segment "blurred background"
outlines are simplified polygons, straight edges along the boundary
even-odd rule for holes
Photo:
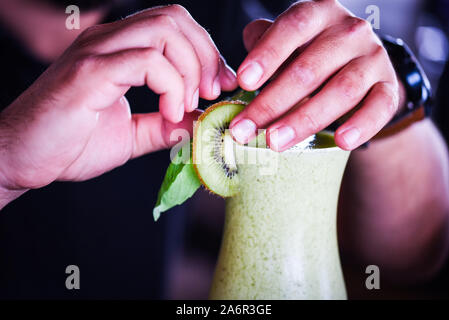
[[[202,299],[207,297],[220,244],[224,217],[224,201],[201,190],[185,204],[164,214],[156,224],[153,220],[152,211],[159,187],[169,162],[169,153],[164,151],[137,159],[97,179],[81,183],[55,183],[43,189],[31,191],[5,208],[0,215],[0,298],[81,298],[85,299],[134,298]],[[0,0],[0,83],[1,87],[0,108],[5,108],[43,72],[85,27],[121,18],[138,10],[167,3],[161,1],[129,0],[114,1]],[[402,38],[414,50],[435,89],[448,56],[449,0],[344,0],[340,2],[362,18],[366,18],[371,14],[365,10],[371,4],[380,8],[380,33]],[[222,1],[194,0],[177,2],[186,8],[199,23],[209,31],[217,46],[230,65],[236,69],[245,56],[241,35],[244,26],[253,19],[262,18],[273,19],[290,5],[293,1],[232,0]],[[385,286],[377,292],[369,292],[363,289],[365,270],[353,270],[342,258],[350,298],[424,298],[443,297],[437,285],[402,288]],[[127,95],[134,112],[148,112],[157,110],[157,97],[144,88],[133,88]],[[79,5],[82,14],[81,30],[65,30],[65,7],[72,4]],[[69,291],[65,289],[65,267],[71,264],[79,265],[81,273],[81,290]],[[212,102],[202,100],[199,105],[206,107]]]

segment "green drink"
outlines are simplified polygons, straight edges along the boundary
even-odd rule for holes
[[[336,229],[336,217],[338,196],[342,177],[349,153],[334,146],[332,136],[325,134],[319,134],[309,147],[297,146],[280,154],[268,149],[242,146],[236,146],[236,158],[239,180],[239,194],[226,200],[226,215],[223,239],[210,294],[211,299],[346,299],[346,291],[339,258]]]

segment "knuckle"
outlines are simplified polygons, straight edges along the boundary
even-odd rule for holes
[[[303,61],[296,63],[292,64],[289,70],[290,81],[295,84],[300,86],[311,87],[315,83],[318,76],[319,71],[319,67],[316,63],[309,61]]]
[[[76,76],[88,74],[94,72],[97,64],[98,62],[98,58],[94,55],[85,55],[83,56],[78,58],[72,65],[72,74]]]
[[[175,19],[174,19],[170,16],[166,14],[157,14],[159,15],[152,16],[147,20],[142,21],[143,25],[151,27],[155,26],[152,24],[156,24],[165,29],[171,29],[178,30],[178,26],[176,23]]]
[[[370,24],[367,20],[357,17],[350,16],[352,17],[346,17],[346,28],[347,26],[346,33],[349,34],[353,34],[364,35],[371,34],[372,32],[372,28]]]
[[[174,12],[175,14],[182,15],[189,15],[188,10],[181,5],[177,4],[171,4],[173,5],[169,5],[168,8],[169,10]]]
[[[171,16],[165,14],[161,14],[152,17],[153,22],[154,22],[164,27],[177,29],[177,25],[175,21]]]
[[[375,43],[373,47],[373,48],[371,56],[376,59],[385,59],[389,60],[389,57],[387,52],[385,48],[379,43]]]
[[[331,5],[336,5],[338,4],[338,0],[319,0],[319,1],[327,3]]]
[[[360,96],[364,86],[365,78],[363,70],[356,69],[349,72],[344,73],[338,76],[337,81],[337,86],[338,91],[342,93],[345,97],[352,101],[352,100],[356,99]]]
[[[382,74],[384,74],[386,79],[390,81],[391,81],[392,84],[398,85],[396,76],[396,72],[391,61],[389,56],[385,48],[380,44],[376,44],[370,56],[372,57],[373,62],[377,64],[379,70],[383,70]]]
[[[308,132],[313,133],[315,133],[321,130],[321,127],[318,121],[315,116],[307,112],[305,112],[300,115],[300,118],[302,118],[302,123],[305,124],[306,127]]]
[[[284,29],[293,27],[299,30],[303,29],[306,24],[307,26],[315,16],[313,12],[316,5],[312,2],[297,2],[290,7],[285,13],[280,21]],[[316,23],[316,21],[313,22]]]

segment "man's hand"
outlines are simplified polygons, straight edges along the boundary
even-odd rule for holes
[[[14,102],[0,114],[0,201],[0,208],[9,202],[7,193],[16,195],[28,189],[42,187],[56,180],[80,181],[94,177],[123,164],[131,158],[167,147],[179,141],[170,141],[170,134],[176,127],[191,131],[193,120],[197,118],[199,111],[195,111],[199,96],[208,99],[216,99],[222,90],[233,90],[237,85],[234,73],[226,64],[206,31],[196,23],[184,8],[175,5],[147,10],[117,22],[92,27],[83,32],[66,52],[26,91]],[[148,114],[131,114],[128,103],[124,95],[130,87],[146,85],[160,96],[158,113]]]
[[[281,152],[324,128],[357,106],[361,106],[350,118],[340,126],[335,135],[336,143],[343,149],[352,150],[374,136],[394,115],[398,107],[398,82],[387,53],[367,21],[353,16],[335,0],[302,1],[293,5],[273,22],[265,20],[255,20],[244,29],[244,41],[249,54],[240,66],[237,73],[239,85],[246,90],[256,90],[272,77],[272,80],[249,106],[231,122],[231,133],[238,142],[245,143],[253,136],[258,128],[267,128],[267,143],[273,149]],[[301,103],[299,102],[315,93],[311,98]]]

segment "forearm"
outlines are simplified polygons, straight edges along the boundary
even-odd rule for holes
[[[343,251],[365,263],[379,265],[386,275],[405,276],[403,280],[420,278],[425,279],[434,275],[442,264],[446,255],[448,246],[449,188],[449,160],[446,146],[439,133],[430,120],[425,120],[412,126],[390,138],[373,142],[367,149],[354,151],[351,156],[343,181],[339,212],[339,235]]]

